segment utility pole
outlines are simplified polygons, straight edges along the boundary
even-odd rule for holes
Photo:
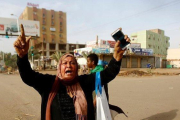
[[[32,39],[31,41],[31,50],[32,62],[32,69],[34,69],[34,64],[33,59],[34,55],[33,50],[34,48],[32,44]]]
[[[18,16],[14,14],[11,14],[11,16],[15,16],[16,18],[17,23],[18,35],[20,35],[19,24]]]
[[[3,59],[3,65],[4,63],[4,53],[3,49],[3,45],[2,43],[2,47]],[[0,39],[0,40],[3,44],[3,41],[4,40]]]

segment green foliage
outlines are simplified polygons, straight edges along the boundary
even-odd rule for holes
[[[17,67],[17,63],[16,65],[17,59],[17,55],[15,54],[12,55],[11,53],[4,53],[4,57],[5,65],[8,67],[13,67],[11,68],[16,69]]]
[[[3,52],[1,50],[0,55],[0,60],[3,60]]]
[[[57,62],[59,62],[59,60],[63,54],[60,52],[62,51],[58,52],[55,52],[55,53],[51,55],[51,58]]]
[[[37,52],[39,51],[34,49],[33,52],[34,56],[33,54],[33,59],[39,59],[41,55],[39,54],[41,53]],[[32,56],[31,52],[32,54],[31,49],[29,49],[28,54],[28,59],[30,59],[31,61],[32,57]]]

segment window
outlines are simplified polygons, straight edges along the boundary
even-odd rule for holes
[[[43,19],[45,17],[45,13],[43,13]]]
[[[54,25],[54,21],[53,20],[51,24]]]
[[[60,32],[63,32],[62,28],[60,28]]]
[[[43,25],[42,29],[45,30],[46,29]]]
[[[63,38],[63,35],[61,34],[58,36],[61,38]]]
[[[43,18],[43,24],[45,24],[45,20]]]
[[[60,22],[60,26],[62,26],[62,22]]]
[[[52,42],[55,42],[54,38],[53,40],[52,38]]]
[[[54,18],[54,15],[52,15],[52,18]]]
[[[149,43],[148,47],[151,48],[151,45]]]
[[[43,38],[43,42],[46,42],[45,38]]]

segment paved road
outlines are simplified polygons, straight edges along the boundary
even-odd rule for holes
[[[151,77],[142,77],[136,78],[130,77],[116,77],[116,79],[109,84],[110,102],[112,104],[119,105],[117,106],[121,107],[128,116],[128,119],[123,115],[116,116],[115,120],[180,120],[180,80],[180,76],[155,76]],[[0,120],[40,120],[40,97],[36,91],[32,88],[28,86],[23,83],[18,75],[8,75],[0,74],[0,101],[1,105],[0,110]]]

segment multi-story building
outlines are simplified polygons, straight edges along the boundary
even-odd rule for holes
[[[171,66],[175,68],[180,68],[180,48],[175,48],[177,49],[168,49],[168,52],[166,61],[166,65],[173,65]],[[166,67],[168,66],[164,66]]]
[[[165,35],[163,30],[158,29],[155,29],[151,30],[147,30],[141,31],[134,33],[131,34],[131,43],[139,43],[141,44],[141,48],[153,49],[154,56],[157,56],[162,58],[166,58],[167,54],[168,47],[170,46],[169,39],[170,41],[170,38],[166,36]]]
[[[38,51],[41,51],[42,55],[48,57],[57,51],[61,51],[63,53],[68,52],[73,53],[73,50],[77,48],[85,47],[85,45],[81,44],[73,44],[67,43],[67,36],[66,17],[66,13],[61,11],[47,10],[44,8],[40,9],[35,7],[26,7],[25,9],[20,16],[18,19],[39,21],[40,25],[40,36],[36,37],[34,37],[32,44],[35,48],[36,49],[38,49]]]

